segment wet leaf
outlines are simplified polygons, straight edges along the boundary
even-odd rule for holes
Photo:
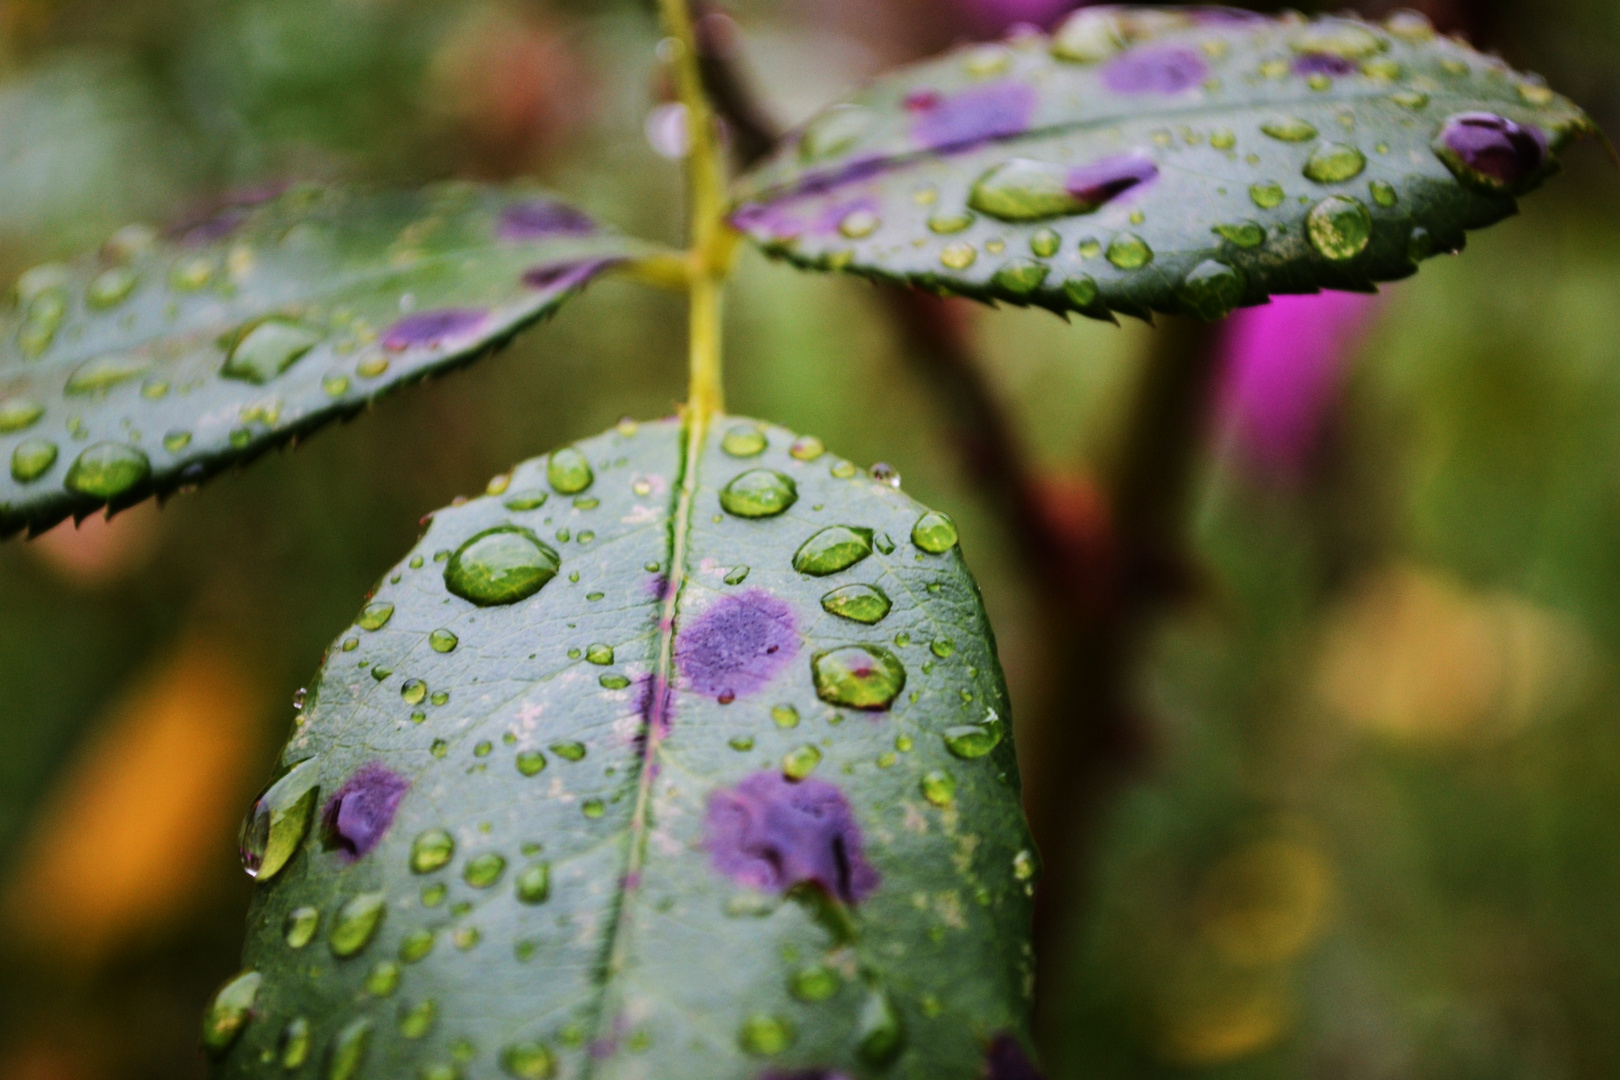
[[[119,231],[92,257],[34,268],[19,278],[0,324],[0,536],[26,527],[36,533],[70,514],[81,516],[106,505],[116,509],[189,485],[362,408],[389,390],[484,355],[553,310],[605,268],[648,249],[533,191],[455,184],[393,195],[299,186],[258,202],[231,204],[162,237],[140,226]]]
[[[1349,18],[1262,17],[1228,9],[1083,8],[1049,37],[1032,31],[999,43],[966,47],[883,78],[815,118],[740,184],[734,222],[770,252],[809,269],[842,270],[949,293],[1099,316],[1177,311],[1212,319],[1276,293],[1359,290],[1408,275],[1428,256],[1462,247],[1465,233],[1512,214],[1515,198],[1556,170],[1555,152],[1593,127],[1581,111],[1538,81],[1433,30],[1409,11],[1378,25]]]
[[[219,1076],[271,1074],[282,1032],[301,1022],[320,1054],[361,1054],[358,1076],[656,1076],[755,1079],[763,1075],[916,1075],[977,1080],[992,1046],[1026,1040],[1033,857],[1021,814],[1004,685],[976,588],[954,543],[918,548],[909,539],[926,508],[771,425],[758,425],[765,445],[743,461],[724,452],[721,417],[694,465],[682,468],[684,433],[676,421],[629,425],[516,468],[506,491],[442,511],[369,603],[393,605],[386,624],[347,628],[329,654],[282,761],[318,770],[321,816],[297,855],[256,892],[244,967],[261,973],[252,1019],[220,1062]],[[801,573],[793,559],[808,537],[839,523],[880,538],[871,553],[835,572]],[[722,492],[751,469],[789,480],[798,499],[769,514],[727,512]],[[863,623],[823,610],[827,592],[855,584],[881,588],[891,606]],[[944,737],[971,724],[995,733],[981,757],[954,755]],[[562,499],[556,486],[572,486],[589,465],[581,496]]]

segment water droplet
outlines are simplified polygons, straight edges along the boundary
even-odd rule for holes
[[[793,480],[780,472],[767,469],[753,469],[736,476],[722,490],[719,497],[722,508],[734,516],[750,519],[772,517],[787,511],[797,500],[797,489]]]
[[[1230,149],[1236,145],[1236,134],[1228,129],[1220,129],[1210,134],[1209,141],[1212,147],[1218,149]]]
[[[1351,197],[1335,195],[1318,202],[1307,215],[1306,223],[1307,234],[1312,245],[1319,253],[1330,260],[1339,261],[1350,259],[1366,248],[1370,240],[1372,228],[1371,214],[1362,203]]]
[[[0,434],[7,434],[26,430],[39,420],[45,413],[45,406],[35,401],[22,397],[12,397],[0,403]]]
[[[857,467],[852,463],[847,461],[838,461],[831,467],[829,471],[832,476],[839,479],[848,479],[855,476],[859,471]]]
[[[958,543],[958,533],[953,521],[945,514],[929,510],[919,517],[911,530],[911,539],[913,544],[924,551],[935,554],[940,554],[950,550]]]
[[[803,435],[794,440],[789,449],[790,456],[799,461],[812,461],[819,457],[825,452],[825,448],[821,440],[815,436]]]
[[[792,564],[796,571],[810,576],[825,576],[848,568],[869,557],[872,552],[872,529],[840,525],[825,528],[812,535],[795,553]]]
[[[448,864],[453,857],[455,849],[454,839],[449,832],[441,828],[433,828],[420,833],[413,841],[410,856],[410,868],[414,873],[424,874],[433,872]]]
[[[733,586],[743,583],[747,578],[751,572],[751,568],[747,566],[739,566],[734,568],[725,575],[723,579],[725,584]]]
[[[989,753],[1000,743],[1002,736],[1002,727],[999,719],[991,719],[981,724],[959,725],[947,728],[941,736],[950,753],[959,758],[970,760],[983,757]]]
[[[169,285],[175,290],[185,292],[194,292],[206,286],[214,274],[216,267],[213,257],[208,255],[195,255],[182,258],[172,266],[168,277]]]
[[[1282,203],[1286,197],[1283,188],[1275,182],[1269,181],[1255,183],[1249,187],[1249,191],[1251,199],[1257,207],[1264,209],[1274,208]]]
[[[792,1046],[796,1040],[796,1032],[792,1024],[784,1018],[765,1014],[753,1014],[745,1020],[738,1033],[738,1044],[744,1052],[757,1056],[770,1056],[783,1052]]]
[[[419,679],[409,679],[401,686],[401,696],[405,703],[412,705],[420,704],[426,698],[427,686],[425,682]]]
[[[795,707],[790,704],[784,704],[771,707],[771,714],[773,721],[779,728],[788,729],[797,727],[800,722],[800,716]]]
[[[1015,879],[1021,881],[1029,881],[1034,877],[1038,869],[1035,855],[1030,849],[1022,849],[1013,858],[1013,871]]]
[[[568,447],[552,453],[547,466],[547,478],[552,488],[560,494],[575,495],[587,489],[594,482],[594,474],[585,455],[576,448]]]
[[[375,965],[368,975],[364,985],[366,993],[374,997],[389,997],[397,990],[400,979],[400,969],[397,963],[390,961],[382,961]]]
[[[29,483],[37,479],[50,469],[56,461],[59,453],[57,446],[50,441],[39,439],[28,439],[20,443],[14,448],[10,465],[10,474],[17,483]]]
[[[887,709],[903,689],[906,681],[906,672],[899,660],[882,647],[873,645],[851,645],[815,654],[812,658],[812,675],[818,696],[829,704],[869,710]]]
[[[603,674],[598,681],[601,686],[610,690],[621,690],[631,686],[631,680],[627,677],[615,674]]]
[[[957,213],[941,213],[930,216],[926,223],[931,232],[942,235],[951,235],[964,231],[972,225],[976,219],[975,215],[966,211]]]
[[[870,210],[862,208],[851,211],[841,219],[838,228],[841,234],[851,239],[859,239],[867,237],[881,227],[883,221],[879,215]]]
[[[943,659],[953,655],[955,650],[954,642],[948,638],[936,638],[930,644],[930,650],[936,656]]]
[[[872,465],[868,471],[871,478],[892,488],[899,489],[901,482],[901,478],[897,469],[893,466],[883,462],[877,462]]]
[[[1314,150],[1303,167],[1304,177],[1319,183],[1336,183],[1351,179],[1360,174],[1365,169],[1366,159],[1362,152],[1354,147],[1338,143],[1324,143]]]
[[[858,1016],[855,1034],[858,1056],[865,1064],[878,1068],[886,1067],[896,1060],[904,1048],[906,1039],[902,1017],[887,992],[875,989],[867,997]]]
[[[521,902],[532,905],[545,902],[549,896],[549,863],[538,863],[526,867],[516,878],[516,894]]]
[[[720,443],[723,452],[733,457],[744,458],[757,456],[765,450],[768,446],[766,435],[756,424],[738,424],[727,430]]]
[[[1205,320],[1215,320],[1224,317],[1237,307],[1244,294],[1244,281],[1240,272],[1227,264],[1214,260],[1204,260],[1186,275],[1178,291],[1179,297],[1191,313]]]
[[[1317,129],[1305,120],[1297,118],[1283,118],[1265,122],[1260,126],[1263,133],[1277,140],[1288,142],[1303,142],[1317,137]]]
[[[447,563],[444,575],[446,586],[451,593],[480,606],[509,605],[533,595],[555,576],[561,566],[558,554],[527,529],[510,525],[497,527],[480,532],[461,545]]]
[[[1095,280],[1088,275],[1078,275],[1065,280],[1063,287],[1064,295],[1075,308],[1082,310],[1090,309],[1098,300],[1099,290]]]
[[[969,205],[974,209],[1005,221],[1019,222],[1090,213],[1114,199],[1158,177],[1157,164],[1143,154],[1126,154],[1103,159],[1077,168],[1018,158],[998,164],[979,178],[970,190]]]
[[[1412,231],[1409,237],[1407,247],[1407,255],[1409,260],[1414,263],[1420,262],[1432,257],[1435,252],[1435,244],[1432,236],[1427,229],[1416,227]]]
[[[329,947],[336,957],[345,958],[357,954],[367,946],[383,921],[387,908],[386,894],[378,891],[359,894],[344,904],[338,911],[328,936]]]
[[[432,930],[423,928],[411,931],[402,938],[400,948],[400,959],[406,963],[416,963],[432,952],[436,939]],[[436,902],[427,906],[436,906],[444,899],[441,891]],[[428,893],[424,889],[424,904]]]
[[[311,1034],[309,1022],[304,1017],[295,1017],[284,1026],[278,1040],[278,1058],[283,1069],[289,1071],[298,1069],[307,1061],[311,1043]]]
[[[1416,43],[1431,40],[1435,34],[1434,28],[1426,16],[1419,12],[1411,10],[1400,10],[1390,15],[1385,21],[1384,26],[1393,35],[1403,40]]]
[[[599,819],[605,814],[605,805],[601,799],[597,798],[592,798],[584,801],[582,805],[582,812],[587,818],[594,819]]]
[[[459,643],[459,637],[447,629],[440,628],[431,632],[428,639],[430,646],[435,652],[443,654],[454,651]]]
[[[1390,100],[1394,103],[1409,110],[1416,111],[1426,107],[1430,99],[1428,94],[1420,91],[1403,90],[1390,94]]]
[[[1059,59],[1077,63],[1095,63],[1106,59],[1125,48],[1127,37],[1120,11],[1112,8],[1083,8],[1072,15],[1053,33],[1050,46],[1051,53]]]
[[[560,757],[571,762],[578,762],[584,760],[588,753],[587,748],[582,742],[574,741],[564,741],[550,744],[550,749]]]
[[[1121,269],[1137,269],[1151,262],[1153,255],[1151,248],[1142,238],[1130,233],[1123,233],[1114,237],[1107,248],[1106,256],[1109,262]]]
[[[1392,185],[1383,181],[1372,181],[1369,186],[1371,195],[1375,204],[1383,208],[1389,208],[1395,206],[1398,200],[1397,192]]]
[[[532,489],[514,493],[503,502],[506,509],[516,512],[527,512],[541,508],[547,501],[549,493],[536,489]]]
[[[890,598],[878,587],[865,584],[852,584],[826,593],[821,599],[822,608],[829,613],[853,621],[870,625],[880,621],[890,612],[892,605]]]
[[[957,242],[948,245],[942,250],[939,258],[942,265],[953,270],[965,270],[975,262],[977,257],[976,249],[970,244],[962,242]]]
[[[1246,220],[1235,224],[1222,224],[1213,227],[1212,231],[1242,249],[1252,249],[1264,243],[1266,236],[1264,228],[1256,222]]]
[[[308,831],[317,799],[319,773],[317,763],[312,759],[299,763],[262,791],[249,810],[242,823],[239,835],[239,851],[242,864],[248,875],[261,882],[270,880],[293,857]]]
[[[787,752],[782,758],[782,772],[785,777],[795,781],[802,780],[809,776],[820,763],[822,756],[820,749],[812,744],[804,744]]]
[[[442,691],[432,693],[429,699],[432,704],[436,706],[442,706],[448,702],[449,698],[448,692]]]
[[[551,1080],[556,1071],[556,1060],[551,1050],[543,1043],[535,1041],[510,1044],[501,1053],[502,1068],[511,1076],[520,1080]]]
[[[994,285],[1008,293],[1020,297],[1030,295],[1043,284],[1050,272],[1049,266],[1027,259],[1015,259],[1003,264],[996,272],[992,280]]]
[[[262,385],[272,381],[313,349],[325,336],[313,328],[289,319],[268,318],[250,327],[233,344],[219,373],[224,377]]]
[[[425,999],[408,1009],[402,1010],[399,1021],[399,1033],[406,1039],[419,1039],[426,1036],[431,1030],[437,1018],[437,1006],[435,1000]]]
[[[64,386],[64,395],[79,396],[103,394],[114,387],[143,375],[152,365],[148,358],[132,353],[107,353],[90,359],[74,370]]]
[[[362,1017],[349,1023],[335,1036],[328,1052],[325,1080],[356,1080],[359,1076],[369,1048],[373,1025],[369,1018]]]
[[[944,807],[953,805],[956,788],[956,780],[946,772],[935,770],[923,775],[919,785],[924,798],[933,805]]]
[[[319,913],[316,908],[309,906],[300,906],[289,911],[283,922],[283,932],[286,943],[290,948],[301,949],[308,945],[317,931],[319,922]]]
[[[363,609],[356,621],[361,628],[370,631],[376,631],[382,629],[391,619],[395,610],[395,605],[387,602],[379,602],[368,605]]]
[[[478,758],[483,758],[489,756],[493,748],[493,744],[488,740],[481,740],[474,745],[474,756]]]
[[[1538,176],[1546,156],[1546,147],[1539,132],[1493,113],[1469,112],[1449,116],[1431,145],[1435,153],[1462,184],[1489,193],[1518,193]]]
[[[825,1001],[835,996],[841,986],[842,981],[837,972],[821,964],[816,964],[801,969],[794,973],[789,980],[789,991],[795,998],[808,1003],[816,1003]]]
[[[263,977],[257,971],[246,971],[232,978],[219,988],[205,1013],[202,1030],[202,1042],[205,1049],[217,1056],[227,1050],[239,1036],[251,1018],[253,1006]]]
[[[192,433],[185,431],[171,431],[164,435],[162,442],[163,448],[172,454],[177,454],[185,449],[192,441]]]
[[[497,883],[504,872],[506,861],[502,856],[496,853],[486,853],[470,860],[466,865],[463,872],[463,879],[469,886],[481,889],[490,887]]]
[[[867,109],[850,105],[836,105],[823,112],[809,123],[800,138],[798,148],[801,159],[807,163],[840,155],[853,148],[874,122],[874,116]]]
[[[740,752],[744,752],[751,751],[756,743],[752,736],[737,736],[728,740],[728,744],[731,748]]]

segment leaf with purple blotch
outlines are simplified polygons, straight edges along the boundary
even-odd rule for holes
[[[845,271],[936,291],[1105,318],[1169,311],[1213,319],[1272,295],[1330,288],[1365,292],[1412,273],[1425,257],[1461,247],[1465,233],[1513,213],[1515,199],[1557,170],[1556,152],[1594,128],[1582,112],[1539,81],[1434,30],[1411,11],[1376,24],[1349,17],[1262,16],[1227,8],[1091,7],[1081,8],[1047,35],[1023,26],[999,42],[966,46],[882,78],[816,116],[738,184],[732,222],[771,253],[806,268]]]
[[[256,884],[243,965],[257,974],[254,1009],[223,1047],[212,1041],[217,1078],[278,1075],[290,1023],[314,1053],[361,1055],[366,1076],[662,1076],[746,1080],[850,1080],[883,1074],[957,1080],[1036,1078],[1027,1055],[1034,857],[1020,807],[1005,687],[978,592],[949,529],[902,492],[778,426],[720,416],[690,460],[680,421],[629,424],[513,469],[480,497],[441,511],[326,655],[281,763],[324,800],[310,824],[284,813],[286,860]],[[825,607],[828,592],[854,587],[889,598],[875,621],[854,621]],[[469,315],[411,322],[423,338],[478,332]]]
[[[386,392],[482,356],[550,313],[604,270],[654,252],[539,190],[457,184],[393,194],[305,186],[245,192],[163,232],[136,225],[120,230],[95,254],[26,271],[12,289],[10,309],[0,316],[0,537],[108,506],[115,510],[201,481],[338,418],[353,415]]]

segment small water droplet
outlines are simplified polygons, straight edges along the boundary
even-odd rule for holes
[[[787,752],[782,758],[782,772],[785,777],[795,781],[802,780],[810,775],[821,761],[822,755],[820,749],[812,744],[804,744]]]
[[[278,1039],[277,1056],[283,1069],[289,1071],[299,1069],[308,1059],[311,1042],[311,1034],[309,1022],[304,1017],[295,1017],[285,1025]]]
[[[929,511],[921,515],[915,523],[911,532],[911,541],[917,547],[932,554],[941,554],[956,546],[959,538],[954,522],[945,514],[933,511]]]
[[[1212,231],[1229,241],[1237,247],[1244,249],[1253,249],[1264,243],[1266,236],[1264,228],[1256,222],[1246,220],[1235,224],[1222,224],[1213,227]]]
[[[597,798],[592,798],[584,801],[582,805],[582,812],[587,818],[594,819],[599,819],[605,814],[605,805],[601,799]]]
[[[731,427],[724,435],[721,442],[722,451],[732,457],[745,458],[757,456],[765,450],[768,444],[766,436],[759,426],[752,424],[739,424]]]
[[[1229,129],[1219,129],[1209,135],[1210,146],[1217,149],[1230,149],[1234,147],[1236,142],[1236,134]]]
[[[368,974],[364,986],[366,993],[374,997],[389,997],[397,990],[400,979],[400,969],[397,963],[385,960],[376,964]]]
[[[501,1051],[501,1067],[516,1080],[550,1080],[556,1074],[556,1060],[550,1048],[544,1043],[536,1041],[510,1044]]]
[[[931,232],[942,235],[950,235],[962,232],[971,226],[977,218],[974,214],[965,211],[957,213],[940,213],[930,216],[926,223]]]
[[[44,414],[46,410],[44,405],[30,399],[18,396],[7,399],[0,403],[0,434],[9,434],[25,430],[37,422]]]
[[[728,745],[733,749],[740,752],[747,752],[752,750],[755,744],[755,739],[751,736],[736,736],[728,740]]]
[[[1374,203],[1383,208],[1389,208],[1395,206],[1398,200],[1397,192],[1392,185],[1383,181],[1372,181],[1369,186]]]
[[[1297,118],[1281,118],[1268,121],[1261,125],[1262,132],[1275,139],[1286,142],[1302,142],[1317,138],[1318,130],[1307,121]]]
[[[970,244],[962,242],[958,242],[947,245],[942,251],[939,258],[942,265],[953,270],[964,270],[968,268],[976,261],[977,253],[975,248]]]
[[[736,566],[724,576],[723,580],[725,584],[733,586],[743,583],[747,578],[751,572],[751,568],[747,566]]]
[[[172,266],[168,277],[169,287],[182,292],[194,292],[206,286],[215,272],[216,264],[212,256],[206,255],[194,255],[181,258]]]
[[[851,105],[835,105],[821,113],[808,124],[800,138],[798,148],[801,159],[807,163],[840,155],[852,149],[875,121],[874,115],[864,108]]]
[[[870,625],[880,621],[891,611],[892,601],[879,587],[865,584],[852,584],[826,593],[821,599],[822,608],[829,613],[853,621]]]
[[[516,878],[516,895],[521,902],[532,905],[545,902],[549,896],[549,863],[538,863],[526,867]]]
[[[594,482],[594,474],[585,455],[576,448],[568,447],[552,453],[547,466],[547,479],[553,489],[562,495],[575,495],[587,489]]]
[[[838,461],[831,467],[829,471],[832,476],[839,479],[848,479],[857,475],[859,471],[857,467],[852,463],[847,461]]]
[[[935,770],[926,774],[921,778],[919,786],[924,798],[933,805],[944,807],[953,805],[956,788],[956,780],[946,772]]]
[[[493,748],[493,744],[488,740],[481,740],[474,745],[474,756],[478,758],[483,758],[489,756]]]
[[[537,489],[531,489],[514,493],[503,502],[503,506],[507,509],[516,512],[527,512],[541,508],[547,501],[550,493]]]
[[[1126,47],[1127,35],[1122,13],[1118,8],[1082,8],[1073,14],[1052,33],[1050,52],[1058,59],[1076,63],[1095,63],[1106,59]]]
[[[879,215],[870,210],[862,208],[851,211],[840,220],[838,228],[841,234],[851,239],[866,238],[882,226],[882,220]]]
[[[789,991],[795,998],[808,1003],[817,1003],[828,1000],[836,995],[842,984],[842,979],[833,969],[820,964],[815,964],[796,971],[789,979]]]
[[[796,1040],[796,1031],[792,1024],[784,1018],[766,1014],[755,1014],[746,1018],[738,1033],[738,1044],[744,1052],[757,1056],[770,1056],[783,1052],[792,1046]]]
[[[404,1038],[413,1040],[425,1037],[431,1030],[437,1018],[437,1005],[433,999],[428,998],[407,1009],[402,1010],[399,1021],[399,1031]]]
[[[449,701],[449,692],[439,691],[431,694],[429,699],[431,703],[436,706],[442,706]]]
[[[391,619],[395,610],[395,605],[387,602],[378,602],[367,605],[356,620],[357,625],[368,631],[376,631],[382,629]]]
[[[734,478],[721,490],[719,498],[723,509],[734,516],[750,519],[773,517],[786,511],[798,500],[797,489],[793,480],[780,472],[767,469],[755,469],[743,473]]]
[[[589,645],[585,653],[585,659],[590,663],[601,666],[611,665],[614,661],[615,654],[612,646],[601,643]]]
[[[1094,279],[1087,275],[1078,275],[1065,280],[1063,287],[1064,295],[1074,307],[1080,310],[1090,309],[1096,304],[1099,294],[1099,289]]]
[[[482,889],[490,887],[497,883],[504,872],[506,861],[503,856],[496,853],[486,853],[470,860],[464,868],[463,879],[470,887]]]
[[[312,350],[325,337],[320,331],[291,319],[269,318],[245,328],[230,349],[220,372],[222,377],[263,385],[275,379]]]
[[[877,462],[872,465],[868,471],[871,478],[892,488],[899,489],[901,482],[900,474],[894,466],[883,462]]]
[[[942,734],[943,741],[951,754],[965,760],[981,758],[988,754],[1000,743],[1002,736],[1002,725],[996,718],[992,718],[981,724],[958,725],[947,728]]]
[[[237,975],[220,987],[211,1001],[203,1020],[202,1039],[203,1047],[215,1056],[223,1054],[237,1039],[250,1020],[254,1003],[263,977],[257,971],[248,971]]]
[[[10,466],[10,475],[17,483],[30,483],[42,476],[55,464],[59,452],[55,443],[40,439],[27,439],[18,444],[13,451]]]
[[[1132,233],[1122,233],[1112,239],[1107,249],[1106,256],[1109,262],[1118,268],[1127,270],[1140,268],[1152,261],[1153,253],[1146,241]]]
[[[416,963],[431,953],[436,942],[435,933],[431,929],[420,928],[409,932],[402,938],[399,953],[401,960],[406,963]],[[434,894],[437,898],[432,904],[427,904],[428,892],[424,889],[424,905],[431,907],[435,907],[442,903],[445,893],[444,887],[440,884],[433,887],[439,891]]]
[[[585,759],[588,752],[584,743],[576,741],[563,741],[550,744],[550,749],[560,757],[568,761],[576,763]]]
[[[1030,849],[1022,849],[1013,858],[1013,871],[1015,879],[1021,881],[1029,881],[1034,877],[1038,869],[1036,857]]]
[[[631,680],[623,675],[611,674],[603,674],[598,681],[601,686],[610,690],[621,690],[631,686]]]
[[[904,665],[883,647],[872,645],[851,645],[815,654],[811,660],[813,680],[818,696],[829,704],[869,710],[886,709],[904,688],[906,677]]]
[[[449,832],[441,828],[433,828],[420,833],[413,841],[410,856],[410,867],[413,873],[422,874],[433,872],[448,864],[453,857],[455,849],[454,839]]]
[[[1257,182],[1249,187],[1249,192],[1251,199],[1257,207],[1264,209],[1274,208],[1282,203],[1286,196],[1282,186],[1272,181]]]
[[[371,1019],[362,1017],[351,1022],[338,1032],[329,1048],[325,1080],[358,1080],[369,1048],[373,1025]]]
[[[1202,261],[1185,276],[1178,290],[1178,295],[1189,311],[1200,318],[1212,321],[1224,317],[1237,307],[1243,296],[1245,285],[1241,273],[1233,267],[1212,259]]]
[[[341,959],[360,953],[369,943],[384,919],[387,908],[386,894],[378,891],[359,894],[344,904],[338,911],[328,936],[328,944],[333,954]]]
[[[790,704],[783,704],[772,707],[771,714],[773,721],[778,728],[787,729],[798,727],[801,717],[795,707]]]
[[[901,1015],[886,990],[874,989],[869,994],[863,1004],[857,1020],[855,1035],[857,1054],[861,1061],[870,1066],[880,1068],[890,1065],[898,1058],[906,1043],[906,1035]]]
[[[239,852],[242,864],[249,876],[262,883],[274,877],[294,855],[307,834],[318,797],[319,768],[312,758],[296,764],[284,775],[266,787],[255,800],[242,822],[239,834]]]
[[[812,461],[819,457],[825,452],[825,448],[821,440],[815,436],[803,435],[794,440],[789,449],[790,456],[799,461]]]
[[[283,935],[288,946],[293,949],[302,949],[312,940],[318,928],[319,920],[319,911],[311,906],[300,906],[289,911],[283,921]]]
[[[494,606],[514,603],[533,595],[555,576],[561,566],[557,552],[538,539],[532,531],[516,526],[499,526],[478,533],[463,544],[448,561],[444,575],[446,586],[451,593],[480,606]]]
[[[1366,163],[1365,155],[1357,148],[1345,144],[1329,142],[1318,146],[1307,160],[1302,170],[1305,177],[1319,183],[1336,183],[1352,179],[1364,170]]]
[[[1354,198],[1335,194],[1317,203],[1307,214],[1306,231],[1312,246],[1324,257],[1337,262],[1353,258],[1366,248],[1371,238],[1372,224],[1370,213],[1364,205]]]
[[[459,643],[459,637],[447,629],[441,628],[431,632],[428,639],[430,646],[435,652],[443,654],[453,652]]]
[[[810,576],[824,576],[847,569],[870,556],[872,552],[872,530],[867,528],[839,525],[825,528],[812,535],[795,553],[792,564],[796,571]]]
[[[1427,105],[1430,99],[1428,94],[1420,91],[1402,90],[1391,94],[1390,99],[1393,103],[1412,111],[1422,110]]]

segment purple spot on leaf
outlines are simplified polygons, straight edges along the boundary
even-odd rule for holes
[[[689,689],[701,695],[743,697],[761,690],[798,652],[800,641],[792,611],[787,603],[758,588],[720,598],[685,628],[678,639],[676,657]]]
[[[904,108],[910,112],[926,112],[937,108],[942,103],[942,96],[938,91],[930,89],[917,89],[908,93],[902,103]]]
[[[450,340],[469,334],[482,325],[488,316],[485,311],[477,309],[445,309],[411,315],[397,322],[384,333],[382,340],[385,349],[399,351],[409,348],[431,348],[439,346]]]
[[[1202,83],[1209,73],[1207,62],[1197,51],[1183,46],[1133,47],[1108,63],[1102,74],[1104,85],[1114,93],[1129,94],[1147,93],[1170,94],[1180,93]]]
[[[986,1054],[983,1073],[985,1080],[1044,1080],[1041,1073],[1031,1061],[1017,1040],[1007,1033],[995,1036]]]
[[[1483,112],[1456,114],[1447,119],[1440,133],[1440,142],[1464,167],[1504,187],[1514,188],[1538,171],[1545,159],[1546,147],[1542,134],[1534,128],[1522,126],[1502,116]]]
[[[360,767],[328,802],[322,815],[332,842],[352,861],[365,856],[378,845],[392,823],[400,803],[411,784],[407,779],[377,762],[372,762]]]
[[[1319,52],[1308,52],[1297,57],[1292,66],[1293,73],[1303,76],[1318,74],[1340,77],[1355,73],[1358,69],[1356,63],[1349,59],[1335,54]]]
[[[919,109],[912,125],[912,138],[923,147],[937,151],[962,150],[986,141],[1020,134],[1027,130],[1036,107],[1037,95],[1033,87],[1019,82],[1003,81],[940,98],[928,107]]]
[[[524,284],[534,289],[561,293],[581,286],[609,267],[617,263],[618,259],[598,258],[592,259],[573,260],[531,268],[523,276]]]
[[[216,199],[185,217],[170,230],[169,234],[185,246],[198,246],[223,239],[238,229],[250,216],[250,208],[271,200],[284,192],[290,184],[282,182],[241,189]]]
[[[501,239],[511,241],[526,241],[561,235],[572,236],[589,235],[598,227],[590,217],[567,205],[545,199],[537,199],[509,206],[502,212],[497,232]]]
[[[1155,162],[1144,154],[1128,154],[1104,159],[1072,170],[1067,177],[1066,184],[1069,193],[1079,200],[1094,205],[1101,205],[1157,178],[1159,171]]]
[[[871,894],[881,881],[877,871],[865,861],[860,830],[843,792],[836,785],[815,779],[792,782],[775,772],[760,772],[747,777],[734,788],[715,790],[709,797],[705,820],[705,844],[718,871],[739,884],[767,892],[784,892],[801,883],[814,883],[845,904],[854,904]]]

